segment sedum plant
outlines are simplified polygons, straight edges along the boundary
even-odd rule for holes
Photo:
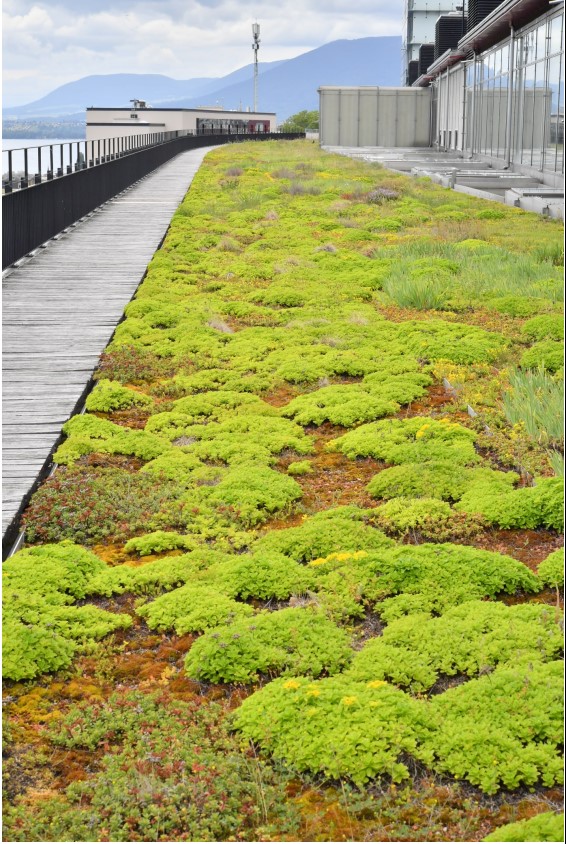
[[[280,673],[305,673],[315,677],[323,673],[335,674],[350,662],[351,656],[348,634],[327,619],[323,613],[307,608],[291,608],[270,613],[260,612],[252,619],[241,620],[215,629],[206,633],[193,644],[185,661],[185,671],[189,677],[204,681],[247,683],[254,681],[261,675],[274,676]]]
[[[420,751],[420,746],[429,730],[426,705],[380,680],[364,683],[340,675],[314,682],[303,676],[275,680],[245,700],[234,714],[233,725],[243,737],[257,743],[276,758],[284,760],[297,770],[319,773],[330,779],[349,777],[359,786],[376,777],[386,776],[397,783],[409,777],[407,762],[411,757],[426,758]]]
[[[209,587],[189,584],[169,592],[153,601],[138,608],[137,614],[145,619],[151,629],[163,630],[174,629],[179,636],[191,632],[200,632],[252,616],[254,612],[253,608],[246,604],[239,603]]]
[[[13,807],[6,807],[5,831],[12,840],[87,841],[95,837],[107,837],[114,841],[142,840],[173,841],[221,841],[243,837],[249,841],[293,837],[299,828],[300,814],[286,798],[287,776],[239,745],[237,738],[228,733],[224,710],[219,704],[177,700],[161,688],[158,693],[122,689],[103,702],[75,704],[54,727],[49,738],[60,752],[93,752],[101,758],[95,770],[86,780],[76,780],[59,792],[46,792],[40,801],[22,796]]]
[[[535,343],[522,355],[520,363],[522,368],[530,370],[542,368],[552,373],[554,373],[563,368],[564,364],[564,343],[550,339],[546,339]]]
[[[348,676],[357,681],[385,680],[417,692],[430,689],[442,675],[453,676],[462,674],[471,677],[488,672],[499,666],[546,662],[559,657],[562,649],[562,639],[559,622],[553,609],[543,605],[526,605],[508,606],[498,602],[469,601],[436,617],[421,613],[415,613],[392,622],[385,628],[381,637],[370,639],[354,657]]]
[[[518,528],[531,529],[539,527],[561,530],[563,522],[564,479],[555,477],[538,479],[535,486],[503,491],[498,485],[494,486],[491,481],[481,480],[471,485],[454,508],[469,513],[479,513],[486,522],[508,529]]]
[[[120,382],[107,379],[101,379],[97,383],[88,397],[85,404],[87,411],[92,412],[107,412],[134,407],[152,408],[153,400],[139,391],[123,386]]]
[[[463,515],[453,510],[449,504],[437,498],[426,497],[416,498],[399,497],[391,499],[376,509],[373,518],[376,525],[387,533],[401,537],[409,537],[442,541],[459,538],[467,538],[479,532],[484,526],[481,519]]]
[[[537,573],[543,584],[556,588],[560,588],[564,586],[564,548],[560,548],[550,554],[539,564]]]
[[[563,772],[559,749],[562,739],[562,662],[542,663],[498,668],[492,673],[469,682],[433,697],[429,705],[429,712],[434,728],[424,746],[434,754],[432,768],[440,773],[448,773],[458,779],[465,779],[488,794],[496,793],[500,788],[515,789],[522,785],[532,787],[540,783],[548,787],[562,781]]]
[[[499,827],[482,840],[486,842],[562,842],[564,837],[564,815],[553,812],[544,812],[529,818]]]
[[[478,459],[474,449],[475,433],[467,428],[446,418],[437,420],[427,417],[416,416],[408,419],[389,419],[361,426],[339,438],[328,443],[327,448],[341,452],[351,459],[368,456],[395,464],[445,461],[464,466],[476,463]]]
[[[301,526],[268,532],[256,541],[254,548],[258,551],[267,551],[278,552],[299,563],[307,562],[334,552],[346,552],[363,550],[368,552],[392,547],[394,543],[381,532],[368,524],[368,516],[365,510],[352,506],[322,511],[310,517],[305,517]]]
[[[379,601],[379,614],[387,622],[414,612],[428,612],[441,613],[451,607],[463,604],[473,599],[494,598],[501,592],[514,593],[519,589],[532,592],[539,591],[539,580],[525,565],[507,556],[466,546],[445,543],[414,546],[402,546],[364,559],[364,565],[372,567],[376,575],[374,597]]]

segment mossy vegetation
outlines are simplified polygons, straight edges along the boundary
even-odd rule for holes
[[[501,823],[535,811],[507,795],[484,803],[481,794],[534,788],[539,813],[554,808],[552,787],[560,781],[558,679],[560,599],[561,457],[561,226],[556,222],[459,194],[358,161],[330,155],[306,142],[233,144],[208,154],[99,365],[86,413],[66,422],[56,473],[37,490],[25,515],[26,547],[3,565],[9,726],[6,836],[14,840],[334,840],[476,840]],[[471,827],[459,823],[479,801]]]

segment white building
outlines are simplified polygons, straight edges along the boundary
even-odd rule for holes
[[[235,134],[240,133],[263,133],[277,131],[276,113],[225,110],[219,107],[179,108],[153,108],[141,100],[133,100],[132,108],[104,108],[92,107],[86,109],[86,140],[90,141],[174,132],[184,135],[219,133]]]

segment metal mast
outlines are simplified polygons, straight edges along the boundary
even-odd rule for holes
[[[258,77],[258,53],[260,42],[260,27],[257,22],[252,25],[253,42],[252,47],[254,54],[254,102],[253,108],[254,112],[257,112],[257,99]]]

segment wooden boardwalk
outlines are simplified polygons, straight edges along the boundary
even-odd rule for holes
[[[80,407],[100,355],[108,343],[150,260],[166,232],[170,221],[209,148],[182,153],[117,197],[20,266],[6,271],[3,280],[3,493],[2,533],[5,539],[10,539],[19,515],[38,479],[46,473],[63,424]]]

